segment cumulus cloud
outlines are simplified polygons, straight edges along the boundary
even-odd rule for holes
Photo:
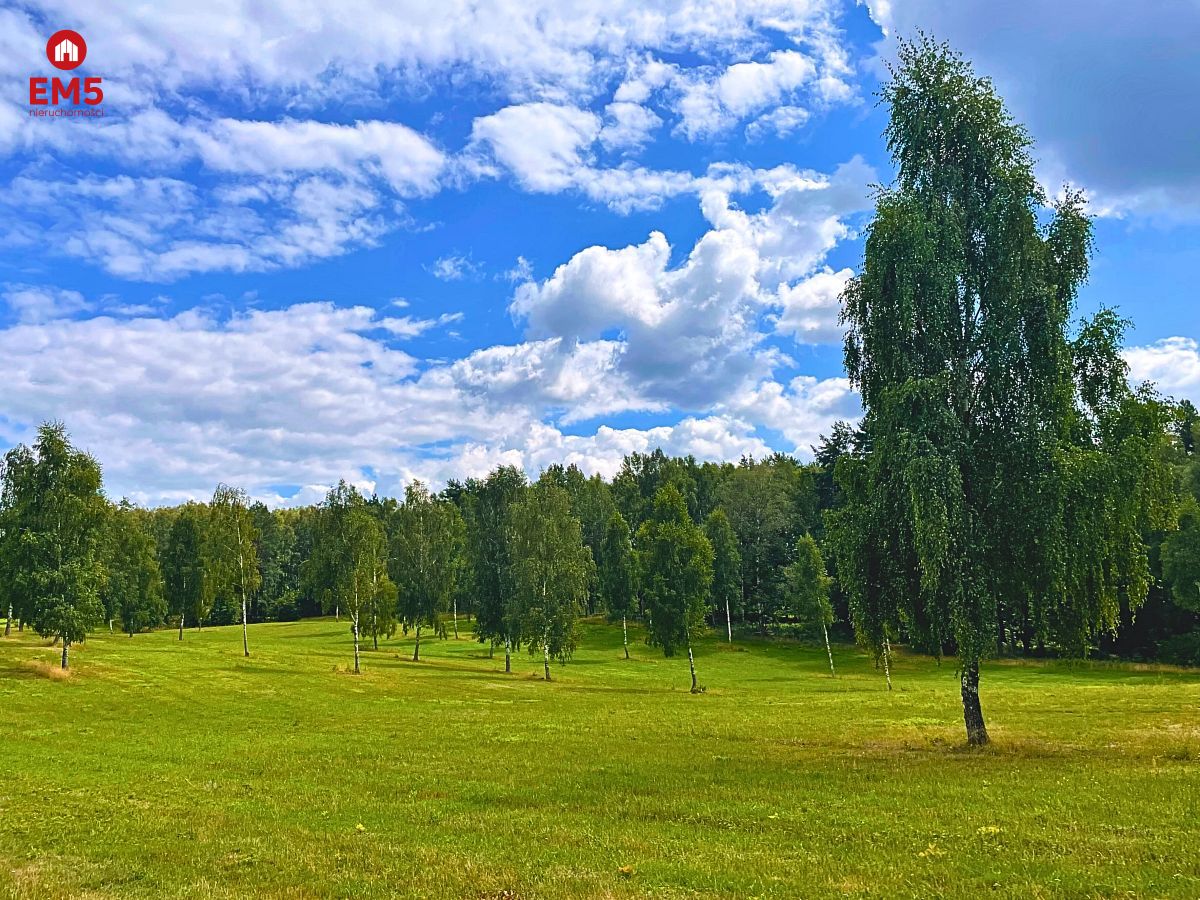
[[[218,318],[199,309],[168,317],[60,319],[0,327],[0,347],[8,389],[0,395],[0,437],[9,443],[29,439],[38,421],[54,417],[66,421],[78,442],[101,458],[110,492],[150,504],[206,497],[218,480],[238,484],[270,503],[313,502],[340,477],[395,495],[414,477],[433,482],[485,472],[500,461],[522,465],[532,473],[554,461],[576,462],[588,471],[613,475],[625,452],[658,448],[710,460],[769,452],[757,428],[751,401],[650,429],[623,429],[602,425],[589,434],[570,434],[543,419],[549,408],[612,405],[603,392],[624,389],[595,376],[610,371],[616,347],[603,341],[579,346],[573,359],[554,353],[549,341],[485,349],[453,364],[424,364],[395,341],[447,323],[448,317],[431,320],[389,318],[368,307],[340,307],[321,302]],[[788,394],[792,416],[803,423],[805,396],[793,389]],[[810,389],[815,417],[823,422],[830,405]]]
[[[202,191],[190,182],[164,177],[86,175],[73,179],[39,180],[21,175],[0,191],[0,209],[6,214],[0,233],[11,247],[43,250],[48,247],[99,266],[113,275],[133,280],[168,281],[195,272],[246,272],[293,266],[341,254],[353,247],[373,244],[390,226],[380,210],[380,197],[368,186],[337,176],[311,176],[298,181],[265,179],[251,185]],[[57,197],[54,203],[44,202],[47,196]]]
[[[1126,348],[1123,355],[1130,368],[1130,378],[1135,384],[1150,380],[1165,394],[1181,399],[1187,398],[1200,403],[1200,345],[1195,338],[1175,336],[1161,339],[1149,345]]]
[[[621,352],[606,355],[620,381],[634,386],[643,401],[687,409],[705,409],[763,380],[782,362],[779,352],[764,345],[758,318],[769,309],[783,307],[779,330],[813,343],[836,339],[836,289],[850,274],[815,272],[829,250],[852,232],[846,220],[865,207],[870,170],[857,158],[828,176],[784,168],[755,178],[773,198],[769,206],[755,213],[733,206],[730,193],[738,186],[715,178],[702,189],[702,211],[713,227],[697,241],[682,264],[671,266],[672,249],[664,233],[653,231],[643,243],[615,249],[595,246],[580,251],[544,281],[520,284],[510,309],[526,326],[528,336],[541,340],[558,339],[553,352],[574,354],[591,342],[617,342]]]

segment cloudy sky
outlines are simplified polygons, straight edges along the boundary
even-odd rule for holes
[[[982,0],[685,0],[393,0],[387,3],[224,0],[128,4],[18,2],[0,12],[0,447],[27,440],[40,420],[58,419],[103,462],[110,493],[153,505],[208,495],[216,481],[229,481],[272,503],[310,502],[339,477],[391,494],[414,476],[437,482],[513,462],[533,472],[556,460],[612,475],[625,452],[656,448],[718,460],[779,449],[804,455],[832,421],[859,413],[842,369],[837,294],[860,260],[872,184],[891,180],[875,93],[896,37],[922,29],[963,49],[995,82],[1036,139],[1040,176],[1053,193],[1066,181],[1087,189],[1097,221],[1097,253],[1080,312],[1111,304],[1135,320],[1128,357],[1135,379],[1154,379],[1166,393],[1200,400],[1196,272],[1200,267],[1200,138],[1197,0],[986,3]],[[28,78],[57,75],[44,54],[51,33],[75,28],[87,41],[86,62],[72,74],[103,78],[104,119],[30,118]]]

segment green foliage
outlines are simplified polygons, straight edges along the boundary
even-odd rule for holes
[[[741,599],[745,610],[757,616],[764,630],[782,605],[782,571],[789,561],[797,537],[815,524],[816,483],[811,473],[801,468],[790,458],[777,455],[761,461],[746,458],[726,476],[721,487],[721,504],[737,537],[741,579]]]
[[[498,467],[483,482],[471,481],[467,486],[468,549],[476,595],[476,634],[479,640],[497,645],[507,642],[513,650],[523,643],[520,618],[512,616],[513,535],[509,531],[508,508],[523,496],[528,487],[524,473],[514,466]]]
[[[797,543],[795,559],[784,571],[785,596],[789,612],[803,625],[814,628],[827,627],[833,623],[834,619],[830,596],[831,579],[827,573],[824,561],[816,541],[811,535],[804,535]]]
[[[713,573],[711,593],[711,608],[722,616],[740,610],[742,578],[741,569],[741,559],[736,536],[724,509],[717,508],[705,520],[704,531],[713,551]]]
[[[551,484],[538,483],[508,509],[508,529],[512,542],[512,592],[508,618],[521,620],[531,653],[541,651],[561,661],[569,659],[577,644],[576,622],[586,600],[588,584],[595,577],[591,551],[583,544],[579,520],[571,513],[570,498],[566,491]]]
[[[1149,586],[1143,529],[1168,517],[1160,403],[1129,390],[1119,349],[1124,323],[1107,310],[1083,325],[1073,341],[1067,332],[1076,294],[1087,274],[1092,231],[1078,195],[1068,192],[1045,227],[1038,224],[1044,198],[1033,171],[1028,134],[1013,122],[990,83],[947,47],[922,39],[904,44],[883,96],[892,111],[886,139],[898,168],[896,186],[879,191],[861,273],[845,290],[846,367],[866,406],[862,445],[838,460],[835,476],[846,505],[827,514],[829,538],[859,639],[876,650],[902,626],[916,645],[936,653],[951,645],[968,671],[993,650],[1007,628],[1083,654],[1101,631],[1114,627],[1122,590],[1135,610]]]
[[[392,518],[391,556],[389,570],[398,590],[400,616],[409,627],[439,628],[441,615],[448,610],[463,568],[465,525],[457,507],[449,501],[433,498],[421,482],[413,482],[406,490],[404,503],[397,508]]]
[[[1178,529],[1166,538],[1161,551],[1163,578],[1171,589],[1172,595],[1179,605],[1194,612],[1200,612],[1200,504],[1190,497],[1181,510]]]
[[[105,582],[103,560],[105,523],[108,506],[103,494],[100,466],[89,454],[73,448],[62,424],[42,424],[32,449],[20,446],[7,453],[3,473],[3,542],[0,548],[0,576],[12,586],[7,589],[21,618],[30,622],[40,635],[58,637],[63,643],[62,666],[67,668],[67,646],[83,640],[104,615],[101,593]]]
[[[163,580],[146,513],[124,500],[108,514],[105,565],[107,578],[104,590],[105,608],[121,621],[123,630],[130,635],[161,625],[169,612],[163,592]]]
[[[209,509],[209,517],[206,533],[206,558],[211,588],[215,601],[248,614],[248,607],[261,585],[258,555],[257,534],[245,491],[221,483],[215,490]]]
[[[162,564],[169,609],[177,617],[181,631],[187,621],[199,626],[206,621],[212,606],[214,592],[205,557],[208,516],[206,506],[190,502],[178,509],[168,533]]]
[[[637,596],[636,569],[629,526],[619,512],[614,509],[609,519],[601,549],[599,563],[599,582],[603,603],[609,621],[619,621],[635,615],[637,611]]]
[[[672,483],[658,490],[650,514],[638,531],[636,556],[643,596],[650,614],[648,638],[651,644],[662,647],[665,656],[672,657],[679,649],[690,646],[692,635],[701,630],[713,577],[713,549],[702,530],[690,520],[684,498]]]

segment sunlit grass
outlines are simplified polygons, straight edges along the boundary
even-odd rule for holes
[[[242,659],[239,628],[138,635],[97,635],[73,653],[71,678],[50,677],[58,652],[27,633],[0,642],[0,892],[17,896],[695,896],[1200,896],[1200,673],[1105,664],[994,663],[983,670],[983,703],[994,745],[982,751],[965,750],[953,663],[900,655],[890,695],[868,657],[848,647],[835,648],[840,675],[830,678],[823,648],[747,640],[728,646],[713,636],[698,646],[697,663],[705,695],[690,695],[686,658],[668,659],[638,642],[631,661],[622,660],[619,629],[591,622],[575,660],[540,682],[540,658],[516,657],[513,676],[471,640],[423,642],[421,663],[410,662],[412,641],[398,638],[364,654],[364,675],[354,677],[346,622],[319,621],[251,626],[251,659]]]

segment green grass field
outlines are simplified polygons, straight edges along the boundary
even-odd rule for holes
[[[727,646],[713,636],[698,645],[697,666],[707,694],[690,696],[686,658],[668,660],[639,642],[629,662],[621,658],[619,629],[588,623],[578,657],[543,684],[539,659],[517,656],[512,676],[473,641],[423,641],[421,663],[410,662],[411,641],[399,638],[364,656],[364,675],[354,678],[346,622],[319,621],[251,626],[251,660],[242,659],[239,627],[138,635],[97,635],[75,651],[70,678],[56,676],[57,650],[28,634],[0,640],[0,894],[22,897],[99,896],[627,897],[631,896],[1200,897],[1200,673],[1120,665],[995,662],[984,668],[983,700],[994,745],[982,751],[965,751],[953,664],[910,655],[898,658],[891,695],[865,654],[838,647],[839,676],[828,677],[823,648],[747,640]]]

